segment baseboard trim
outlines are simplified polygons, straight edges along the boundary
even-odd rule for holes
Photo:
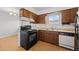
[[[0,38],[4,38],[7,37],[18,34],[17,32],[15,33],[11,33],[3,35],[0,36]]]

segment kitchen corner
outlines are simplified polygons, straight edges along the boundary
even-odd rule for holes
[[[29,25],[31,26],[31,30],[36,30],[37,31],[37,40],[43,41],[43,42],[46,42],[51,44],[53,44],[61,47],[64,47],[64,48],[71,49],[71,50],[74,50],[75,47],[75,43],[74,42],[75,42],[75,26],[74,26],[75,23],[74,23],[75,16],[73,17],[74,19],[72,19],[72,17],[69,16],[68,15],[70,14],[72,16],[70,12],[74,11],[75,14],[72,15],[76,15],[76,12],[77,12],[77,8],[71,8],[71,9],[67,9],[67,10],[61,10],[61,11],[57,11],[57,12],[46,13],[46,14],[37,15],[37,14],[31,12],[24,9],[21,9],[21,16],[20,16],[20,21],[24,20],[24,22],[21,23],[22,26],[28,26]],[[66,11],[69,13],[68,15],[66,14]],[[65,16],[68,16],[67,18]],[[25,14],[23,14],[25,12]],[[27,12],[29,12],[27,13]],[[72,10],[73,9],[73,10]]]

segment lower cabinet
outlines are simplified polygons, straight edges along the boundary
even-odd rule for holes
[[[46,42],[57,45],[60,43],[58,43],[59,41],[58,36],[58,32],[52,31],[40,30],[38,32],[38,39],[42,41]]]
[[[58,32],[52,31],[48,31],[47,36],[47,41],[50,43],[57,45],[59,44],[58,41],[59,43]]]
[[[74,33],[60,32],[54,31],[40,30],[38,32],[38,37],[37,38],[42,41],[50,43],[56,45],[66,48],[74,50]]]

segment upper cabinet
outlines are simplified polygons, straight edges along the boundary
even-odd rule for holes
[[[33,13],[31,13],[31,17],[35,20],[35,23],[38,23],[37,18],[39,16]]]
[[[37,18],[38,14],[37,16],[36,14],[29,11],[23,8],[21,8],[20,11],[20,17],[26,17],[31,18],[36,21],[34,22],[37,23]]]
[[[31,13],[27,10],[26,11],[23,7],[21,10],[20,8],[20,16],[26,17],[30,17]]]
[[[46,14],[41,14],[43,15],[38,15],[37,20],[38,23],[43,24],[45,23],[45,20]]]
[[[71,9],[63,10],[62,13],[62,24],[65,24],[74,23],[75,17],[78,10],[78,8],[73,8]]]
[[[62,24],[65,24],[70,23],[70,14],[71,10],[69,9],[67,10],[63,10],[62,13]]]
[[[20,11],[20,16],[32,18],[34,21],[35,19],[35,23],[37,23],[44,24],[45,22],[46,15],[47,17],[49,13],[38,15],[37,15],[34,13],[23,8],[21,8]],[[62,15],[62,22],[60,23],[64,24],[67,24],[74,23],[75,17],[78,10],[78,8],[73,8],[64,10],[61,11]],[[57,14],[52,16],[53,17],[52,20],[57,21],[54,19],[58,18],[58,15],[61,15],[59,13]],[[49,17],[51,18],[51,16]]]
[[[75,21],[75,17],[77,13],[78,9],[79,8],[72,8],[71,11],[71,22],[74,23]]]

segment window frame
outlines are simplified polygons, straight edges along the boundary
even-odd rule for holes
[[[46,23],[49,24],[54,24],[52,23],[57,24],[61,25],[62,19],[62,13],[60,12],[54,12],[47,15]],[[49,20],[49,16],[51,16],[52,15],[59,15],[59,19],[58,22],[54,22]]]

